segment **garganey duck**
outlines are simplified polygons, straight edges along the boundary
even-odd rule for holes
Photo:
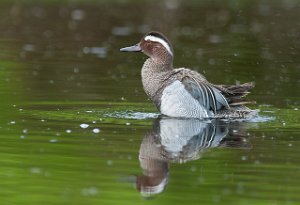
[[[149,57],[143,65],[141,73],[143,87],[145,92],[162,114],[170,117],[189,118],[248,118],[256,115],[258,111],[249,109],[245,104],[253,103],[242,98],[247,95],[249,90],[254,87],[254,83],[247,83],[239,85],[216,85],[207,81],[203,75],[197,72],[187,68],[173,68],[173,62],[174,56],[172,46],[169,40],[161,32],[150,32],[143,37],[140,42],[135,45],[129,47],[121,48],[120,51],[135,52],[141,52]]]

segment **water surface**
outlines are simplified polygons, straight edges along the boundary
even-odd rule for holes
[[[300,159],[299,123],[300,47],[299,0],[258,1],[167,1],[60,1],[1,2],[0,13],[0,108],[1,112],[0,123],[0,194],[1,204],[196,204],[299,204]],[[252,108],[261,110],[259,118],[244,122],[186,120],[161,117],[143,91],[140,79],[140,69],[145,57],[141,53],[119,53],[119,48],[137,43],[144,34],[152,29],[162,31],[171,39],[175,52],[175,66],[192,68],[204,74],[208,80],[218,84],[240,83],[252,81],[257,85],[248,97],[258,102]]]

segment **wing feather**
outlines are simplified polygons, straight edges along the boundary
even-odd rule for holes
[[[184,76],[181,80],[181,81],[184,85],[186,90],[202,105],[205,109],[213,111],[215,114],[217,110],[218,110],[224,107],[229,108],[228,102],[227,102],[225,98],[217,88],[215,88],[207,83],[202,79],[200,80],[194,77],[190,76]]]

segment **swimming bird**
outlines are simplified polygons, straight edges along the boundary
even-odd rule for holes
[[[173,64],[174,54],[172,46],[169,40],[161,32],[153,31],[147,34],[136,44],[132,46],[121,48],[120,51],[133,52],[141,52],[149,57],[144,63],[141,70],[142,83],[145,92],[162,114],[170,117],[187,118],[197,118],[201,119],[208,118],[248,118],[255,115],[259,111],[250,109],[244,105],[253,102],[242,99],[247,95],[249,90],[255,86],[252,82],[246,83],[239,85],[217,85],[210,82],[201,74],[188,68],[173,68]]]

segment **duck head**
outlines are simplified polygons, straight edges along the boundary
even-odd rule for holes
[[[129,52],[142,52],[146,55],[155,60],[164,59],[164,60],[169,59],[173,59],[173,51],[171,43],[169,41],[162,33],[153,31],[147,34],[142,38],[140,42],[135,45],[127,47],[121,48],[120,51]]]

